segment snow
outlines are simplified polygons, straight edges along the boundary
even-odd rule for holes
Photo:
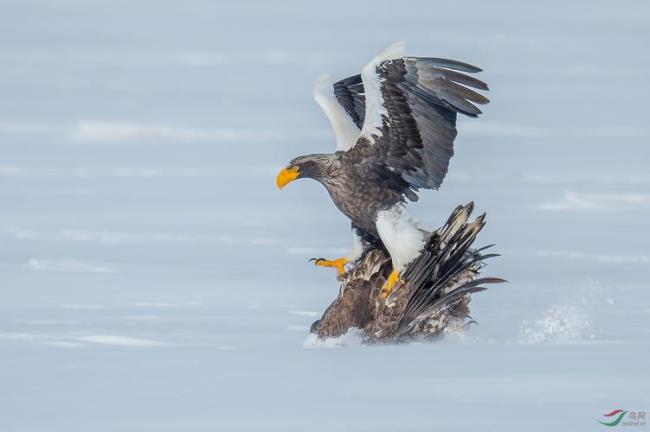
[[[133,347],[152,347],[165,345],[164,343],[157,341],[131,337],[112,335],[106,335],[100,334],[98,335],[90,335],[77,338],[80,341],[98,344]]]
[[[39,259],[33,258],[28,261],[28,266],[31,270],[38,271],[63,272],[95,273],[108,273],[117,271],[116,269],[92,263],[85,262],[77,260],[65,259]]]
[[[214,431],[267,431],[600,430],[602,415],[615,409],[650,410],[648,355],[650,349],[648,152],[647,74],[650,64],[646,51],[650,6],[644,1],[627,2],[624,8],[611,2],[491,3],[394,3],[333,1],[318,9],[296,1],[223,3],[197,0],[184,3],[62,0],[52,4],[27,1],[1,7],[0,30],[0,430],[13,432]],[[331,130],[311,96],[314,82],[324,71],[336,78],[358,73],[374,54],[393,41],[407,40],[410,54],[456,58],[485,68],[478,77],[490,84],[491,103],[480,120],[463,119],[448,176],[440,191],[423,193],[411,210],[426,226],[441,225],[455,206],[474,199],[477,214],[487,211],[487,226],[478,239],[504,255],[491,261],[484,273],[510,280],[474,296],[470,307],[477,324],[465,332],[451,331],[439,343],[366,346],[354,331],[337,340],[316,341],[307,331],[338,291],[334,273],[307,262],[308,257],[336,257],[349,251],[349,225],[316,182],[296,181],[280,193],[273,182],[278,169],[298,154],[336,149]]]

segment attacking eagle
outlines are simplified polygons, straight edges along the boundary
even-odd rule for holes
[[[335,153],[306,155],[295,158],[276,176],[279,189],[298,178],[311,178],[318,181],[326,188],[335,204],[352,221],[353,247],[349,256],[332,260],[320,258],[315,260],[316,265],[336,268],[341,275],[346,274],[346,264],[357,260],[371,247],[388,251],[392,264],[392,270],[380,294],[384,299],[389,296],[409,264],[417,258],[431,234],[405,209],[406,199],[416,202],[418,189],[438,189],[446,175],[456,133],[456,120],[459,113],[475,118],[482,112],[473,104],[487,104],[490,100],[467,87],[488,91],[488,86],[484,82],[463,73],[478,73],[480,68],[454,60],[405,56],[404,44],[398,43],[390,46],[376,57],[358,74],[333,83],[328,80],[320,80],[317,84],[314,97],[329,119],[336,135],[337,149]]]

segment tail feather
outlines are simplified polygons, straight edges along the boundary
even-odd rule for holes
[[[468,222],[473,208],[473,202],[463,206],[458,206],[442,228],[432,234],[420,256],[406,269],[404,277],[414,289],[406,305],[403,316],[398,325],[397,332],[398,336],[405,336],[417,329],[430,317],[439,317],[441,312],[463,301],[467,302],[469,294],[487,289],[481,285],[504,282],[504,280],[497,278],[485,278],[475,279],[478,272],[483,266],[483,260],[499,255],[495,254],[482,255],[480,252],[494,245],[489,245],[475,250],[469,249],[485,224],[485,214],[480,215],[473,222]]]

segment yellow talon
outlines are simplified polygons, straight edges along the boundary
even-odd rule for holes
[[[328,267],[332,267],[337,269],[339,275],[342,275],[346,273],[345,266],[349,261],[344,257],[338,259],[332,260],[328,260],[321,258],[316,259],[312,258],[311,260],[313,260],[315,265],[318,266]]]
[[[399,272],[395,270],[393,270],[389,276],[385,284],[382,289],[380,294],[383,299],[386,299],[392,292],[395,286],[399,280]]]

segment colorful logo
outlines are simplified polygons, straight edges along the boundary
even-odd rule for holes
[[[617,409],[603,415],[609,418],[607,421],[598,421],[603,425],[612,427],[616,426],[620,423],[627,412],[621,409]]]
[[[644,427],[647,426],[646,415],[646,411],[641,411],[617,409],[603,415],[606,419],[598,421],[603,425],[610,427],[619,426],[625,427],[632,426],[640,426]]]

